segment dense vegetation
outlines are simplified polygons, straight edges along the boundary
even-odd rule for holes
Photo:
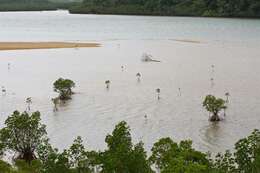
[[[116,125],[112,133],[107,135],[105,139],[107,147],[104,151],[90,151],[86,149],[81,137],[77,137],[69,148],[61,152],[51,146],[47,137],[46,126],[40,122],[40,112],[35,112],[30,114],[26,112],[22,113],[15,111],[12,115],[8,117],[3,128],[0,131],[0,156],[7,152],[13,153],[13,165],[0,159],[0,172],[3,173],[154,173],[156,168],[157,172],[166,173],[260,173],[260,131],[256,130],[249,136],[238,141],[235,145],[235,149],[234,153],[227,151],[223,154],[218,154],[214,159],[210,159],[209,154],[198,151],[192,147],[192,142],[188,140],[180,141],[179,143],[174,141],[170,138],[164,138],[160,139],[153,145],[150,158],[148,157],[142,142],[133,145],[129,127],[126,122],[122,121]]]
[[[0,11],[34,11],[45,10],[68,9],[72,13],[114,14],[146,15],[158,15],[181,16],[204,16],[227,17],[260,17],[260,0],[82,0],[60,0],[0,0]]]
[[[190,16],[207,16],[230,17],[260,17],[260,0],[84,0],[82,4],[74,7],[70,9],[70,12],[75,13],[89,13],[112,14],[123,14],[146,15],[157,15]]]
[[[0,11],[37,11],[48,10],[67,9],[72,6],[75,5],[73,2],[69,1],[65,1],[61,0],[61,1],[54,0],[50,1],[46,0],[0,0]]]

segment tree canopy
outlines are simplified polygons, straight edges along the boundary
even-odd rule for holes
[[[141,142],[135,145],[133,145],[130,133],[130,129],[127,125],[126,122],[123,121],[116,125],[114,130],[111,135],[107,135],[106,139],[105,140],[107,144],[108,149],[103,152],[100,153],[100,159],[102,167],[102,172],[107,173],[112,173],[110,172],[117,173],[149,173],[153,172],[150,167],[147,157],[146,153]]]
[[[214,97],[216,96],[211,95],[207,95],[204,100],[203,103],[203,107],[205,107],[205,108],[208,112],[212,113],[212,116],[210,118],[211,121],[218,121],[220,120],[219,115],[218,115],[220,111],[227,108],[228,107],[224,104],[226,103],[223,99],[219,98]]]
[[[36,158],[35,153],[36,148],[42,143],[42,141],[46,139],[47,132],[46,131],[46,126],[40,123],[40,112],[35,112],[30,115],[29,113],[25,112],[21,113],[17,111],[16,111],[10,116],[9,116],[5,122],[5,127],[0,130],[0,142],[2,147],[1,147],[3,151],[8,150],[19,153],[18,154],[18,159],[22,159],[28,162],[30,162]]]
[[[188,173],[204,173],[208,172],[210,167],[210,163],[207,157],[207,155],[192,148],[192,141],[186,140],[187,141],[182,141],[178,144],[171,139],[169,138],[163,138],[161,139],[155,143],[152,149],[152,154],[150,158],[150,161],[159,169],[161,173],[179,173],[183,172]]]
[[[59,97],[61,100],[65,100],[70,99],[72,94],[73,94],[72,88],[76,87],[75,86],[75,83],[72,81],[73,80],[60,78],[53,83],[53,87],[55,92],[59,93]]]

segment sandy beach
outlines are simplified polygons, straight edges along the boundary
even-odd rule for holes
[[[76,48],[93,47],[98,47],[101,45],[97,43],[82,43],[64,42],[0,42],[0,50],[16,50],[33,49],[49,49],[66,48]]]

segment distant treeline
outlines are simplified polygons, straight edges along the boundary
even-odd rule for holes
[[[48,10],[67,9],[75,5],[74,3],[62,2],[51,2],[47,0],[0,0],[0,11],[37,11]]]
[[[70,8],[70,13],[81,13],[114,14],[122,14],[145,15],[157,15],[180,16],[203,16],[226,17],[260,17],[260,0],[84,0],[81,4]]]
[[[196,16],[219,17],[243,17],[260,18],[260,0],[83,0],[81,3],[81,0],[0,0],[0,11],[34,11],[47,10],[68,9],[71,13],[94,14],[114,14],[137,15],[149,15],[172,16]]]

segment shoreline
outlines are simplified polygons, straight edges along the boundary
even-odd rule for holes
[[[89,48],[100,47],[100,44],[98,43],[85,43],[67,42],[0,42],[0,51],[9,50],[21,50],[40,49],[51,49],[68,48]]]
[[[138,16],[157,17],[182,17],[187,18],[185,17],[203,18],[222,19],[242,19],[248,20],[246,19],[255,20],[260,20],[260,16],[221,16],[215,15],[211,16],[195,15],[177,15],[161,14],[143,13],[119,13],[115,12],[115,13],[98,12],[94,13],[88,12],[79,12],[73,11],[70,9],[61,8],[59,9],[51,9],[31,10],[26,9],[6,10],[0,10],[0,13],[17,12],[35,12],[54,11],[66,11],[70,14],[89,15],[113,15],[132,16]]]
[[[249,19],[256,20],[260,20],[260,17],[258,16],[254,17],[246,16],[212,16],[194,15],[172,15],[162,14],[158,15],[154,14],[138,13],[89,13],[73,12],[69,10],[68,9],[69,14],[87,15],[112,15],[119,16],[135,16],[152,17],[177,17],[190,18],[188,17],[197,18],[204,18],[221,19],[245,19],[245,20]],[[56,11],[58,10],[53,10]],[[27,11],[22,11],[25,12]],[[50,11],[52,11],[51,9]],[[13,12],[15,12],[14,10]]]

